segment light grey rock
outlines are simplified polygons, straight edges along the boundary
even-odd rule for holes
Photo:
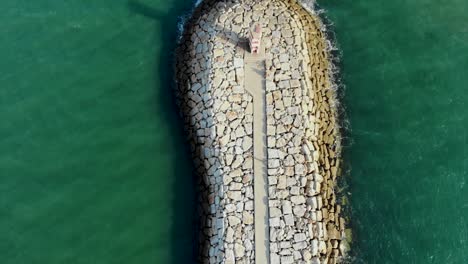
[[[297,233],[295,234],[294,235],[294,240],[297,244],[297,242],[305,241],[307,238],[306,234],[302,233]]]
[[[323,176],[319,175],[321,174],[316,173],[315,175],[314,173],[314,180],[319,183],[322,183],[324,180]]]
[[[287,143],[287,141],[283,138],[279,138],[276,142],[276,147],[280,148],[285,146]]]
[[[226,248],[226,252],[225,254],[226,262],[224,263],[229,264],[235,264],[235,255],[233,250],[228,248],[227,250]],[[211,261],[210,263],[212,263]]]
[[[223,78],[221,77],[216,76],[218,77],[214,77],[213,82],[213,86],[219,88],[220,88],[221,85],[223,81]]]
[[[234,246],[234,250],[236,258],[242,258],[245,254],[245,248],[242,244],[238,243],[235,243]]]
[[[278,207],[282,204],[281,203],[279,200],[271,199],[267,202],[269,203],[269,207]]]
[[[276,217],[280,217],[282,214],[281,210],[275,207],[271,207],[269,212],[270,216],[271,217],[275,218]]]
[[[297,261],[302,259],[302,255],[301,254],[299,251],[293,251],[293,256],[297,264]],[[299,262],[299,263],[303,264],[300,262]]]
[[[293,156],[291,155],[287,155],[284,161],[284,165],[287,166],[294,166],[295,161],[294,160]]]
[[[226,79],[230,82],[232,83],[236,81],[236,76],[235,71],[232,70],[228,72],[227,77]],[[234,95],[237,97],[235,98],[240,98],[238,94]],[[240,102],[240,101],[241,100],[237,101]]]
[[[232,169],[235,169],[241,166],[244,161],[244,157],[243,159],[242,155],[236,155],[236,159],[233,162],[231,166]]]
[[[317,257],[315,257],[311,259],[310,264],[321,264],[320,259]]]
[[[245,210],[251,211],[255,209],[254,208],[253,201],[247,201],[245,204]]]
[[[254,220],[253,214],[247,211],[245,211],[242,213],[243,217],[243,223],[247,225],[249,225],[253,224]]]
[[[225,237],[226,242],[231,243],[234,241],[234,229],[233,229],[230,227],[228,227],[226,233],[226,239]]]
[[[250,239],[246,239],[244,242],[245,250],[248,251],[252,251],[253,249],[253,245],[251,240]]]
[[[221,49],[215,49],[213,53],[213,56],[216,57],[222,56],[224,55],[224,51]]]
[[[220,111],[222,112],[226,112],[231,106],[231,104],[229,102],[225,101],[224,101],[219,108]]]
[[[273,242],[271,242],[270,245],[270,252],[272,252],[277,253],[278,251],[278,244]],[[270,232],[270,238],[274,237],[274,240],[270,240],[272,241],[276,241],[276,232]]]
[[[287,186],[287,180],[286,176],[279,176],[278,178],[277,189],[285,189]]]
[[[321,184],[315,181],[309,181],[306,186],[306,194],[309,196],[314,196],[320,193],[321,188]]]
[[[241,169],[234,169],[236,170],[232,171],[230,171],[232,172],[228,175],[233,178],[242,176],[243,174]]]
[[[242,202],[238,202],[236,205],[236,212],[241,213],[244,209],[244,203]]]
[[[278,168],[280,165],[280,161],[277,159],[269,159],[268,162],[268,168]]]
[[[232,92],[236,94],[240,94],[244,93],[244,89],[243,86],[235,86],[232,88]],[[243,75],[239,69],[236,69],[236,80],[239,81],[239,78],[242,77],[243,77]]]
[[[298,216],[299,217],[303,217],[305,215],[306,209],[304,205],[296,205],[298,206],[294,206],[293,211],[294,215]]]
[[[242,147],[244,151],[247,151],[251,149],[253,142],[251,137],[247,136],[243,138],[243,140]]]
[[[276,90],[276,84],[274,82],[270,81],[266,81],[266,91],[271,91]]]
[[[290,82],[291,87],[293,88],[297,88],[301,86],[301,84],[299,80],[297,79],[292,79]]]
[[[280,260],[280,256],[279,255],[275,253],[271,253],[270,256],[270,258],[271,264],[281,264]]]
[[[283,241],[282,243],[281,241],[279,245],[281,249],[287,249],[292,247],[291,242],[287,241]]]
[[[242,189],[243,185],[242,183],[232,182],[231,182],[229,186],[229,190],[232,191],[240,191]]]
[[[275,176],[268,176],[268,183],[271,187],[271,185],[276,185],[278,182],[278,178]],[[268,170],[268,175],[276,175],[277,171],[278,170]]]
[[[280,225],[280,218],[278,217],[274,217],[276,218],[270,218],[269,221],[269,225],[272,227],[279,227]]]
[[[249,186],[245,187],[245,195],[248,199],[249,198],[253,199],[254,194],[253,193],[253,188],[252,186]]]
[[[293,244],[294,251],[295,250],[297,251],[307,248],[307,243],[304,241],[296,243]]]
[[[289,191],[287,190],[281,190],[276,193],[276,197],[279,199],[284,199],[288,197],[289,195]]]
[[[282,124],[279,124],[276,129],[277,134],[282,134],[288,131],[286,129]],[[282,107],[284,110],[284,105]],[[282,100],[281,103],[283,104]]]
[[[307,181],[308,181],[306,177],[300,177],[299,181],[300,185],[300,187],[305,187],[307,183]]]
[[[229,143],[230,139],[230,135],[228,134],[227,134],[220,139],[220,144],[221,146],[225,146]]]
[[[291,198],[291,202],[295,204],[304,204],[306,200],[305,199],[303,196],[292,196]]]
[[[307,198],[306,203],[308,205],[311,207],[311,210],[316,210],[318,208],[317,199],[315,196],[313,197],[311,197]]]
[[[312,256],[318,256],[319,248],[318,249],[318,244],[319,244],[317,239],[313,239],[310,243],[310,248]]]
[[[292,264],[294,263],[294,259],[293,256],[281,256],[281,264]]]
[[[240,68],[244,67],[244,60],[241,58],[234,58],[234,67],[236,68]]]
[[[320,240],[319,243],[319,252],[323,254],[326,253],[327,248],[326,245],[325,241]]]
[[[275,127],[276,126],[267,126],[267,135],[271,136],[276,134]]]
[[[269,136],[271,137],[267,137],[267,143],[268,147],[275,147],[276,145],[276,141],[275,137]]]
[[[238,126],[235,132],[236,137],[239,138],[244,137],[246,135],[245,130],[243,126]]]
[[[226,165],[228,165],[228,166],[232,164],[232,162],[234,159],[234,155],[230,154],[226,154],[224,157],[226,158]]]
[[[233,204],[230,203],[226,205],[226,212],[229,213],[236,211],[236,206]]]
[[[319,158],[319,153],[316,149],[313,153],[313,157],[314,161],[318,162]]]
[[[298,175],[305,175],[305,171],[306,169],[304,165],[302,164],[296,164],[295,167],[295,174]]]
[[[252,169],[253,163],[252,157],[247,157],[244,161],[242,165],[242,168],[245,169]]]
[[[300,193],[300,188],[297,186],[292,186],[290,190],[290,194],[293,195],[299,195]]]
[[[287,214],[291,214],[293,213],[292,210],[291,202],[289,201],[283,201],[282,208],[282,213],[286,215]]]
[[[235,201],[241,201],[243,199],[241,191],[231,191],[227,192],[228,199],[229,198]]]
[[[241,220],[236,216],[228,216],[228,218],[229,226],[234,227],[241,223]]]
[[[281,89],[287,89],[291,88],[291,86],[289,80],[283,80],[278,83],[278,87]],[[282,66],[283,68],[283,65]]]
[[[290,214],[286,215],[284,215],[285,224],[288,226],[294,226],[295,221],[294,220],[294,216]]]
[[[300,146],[302,142],[302,137],[299,135],[297,135],[293,137],[292,142],[294,146]]]
[[[279,60],[281,63],[285,63],[289,61],[289,55],[285,53],[283,53],[279,55]]]
[[[229,123],[229,128],[230,126],[233,130],[237,129],[237,128],[240,124],[242,120],[238,119],[235,120]]]
[[[223,175],[223,184],[227,186],[233,179],[228,175]]]

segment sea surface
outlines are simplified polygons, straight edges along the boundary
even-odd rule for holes
[[[342,102],[345,107],[349,122],[344,159],[350,171],[347,176],[351,198],[354,258],[353,263],[435,263],[439,264],[468,263],[468,108],[468,0],[437,1],[433,0],[355,0],[351,1],[335,0],[320,0],[321,7],[327,11],[325,15],[334,23],[334,29],[342,57],[341,62],[342,78],[346,88]]]
[[[188,13],[194,2],[187,0],[103,0],[99,1],[1,0],[0,5],[0,188],[0,264],[54,264],[137,263],[141,264],[192,263],[195,199],[191,163],[172,96],[172,53],[176,43],[179,17]],[[468,263],[468,191],[466,185],[468,173],[468,2],[464,0],[363,1],[319,0],[320,5],[327,10],[326,16],[331,20],[341,53],[341,77],[346,87],[342,102],[347,115],[345,158],[353,233],[353,263]]]
[[[81,1],[29,0],[1,0],[0,6],[0,264],[94,264],[129,263],[142,264],[191,263],[193,236],[194,185],[191,172],[191,161],[184,143],[181,126],[172,99],[171,85],[172,75],[171,59],[176,40],[178,17],[191,9],[192,1],[170,0],[147,0],[135,1],[119,0]]]

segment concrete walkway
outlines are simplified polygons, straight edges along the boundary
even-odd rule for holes
[[[244,57],[245,81],[244,87],[253,96],[253,148],[254,160],[253,164],[254,178],[254,209],[255,216],[254,220],[255,236],[255,263],[260,264],[270,264],[269,233],[268,191],[267,166],[266,109],[265,84],[265,60],[264,51],[261,51],[260,54],[252,54],[246,50]]]

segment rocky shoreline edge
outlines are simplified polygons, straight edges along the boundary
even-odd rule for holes
[[[190,144],[198,181],[200,227],[198,260],[202,263],[255,263],[254,210],[255,201],[254,197],[253,144],[253,97],[245,88],[244,52],[249,28],[253,22],[261,23],[264,28],[265,62],[265,80],[267,157],[265,161],[268,171],[269,263],[339,263],[343,261],[349,247],[345,230],[346,225],[341,206],[337,201],[336,181],[341,174],[341,141],[337,110],[336,85],[333,79],[333,66],[329,55],[330,44],[325,36],[323,24],[318,16],[294,0],[253,1],[222,1],[206,0],[199,4],[185,25],[179,45],[176,51],[176,97]]]

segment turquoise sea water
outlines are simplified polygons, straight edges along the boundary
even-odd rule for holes
[[[0,161],[0,263],[14,264],[95,263],[190,263],[193,244],[193,184],[189,158],[183,143],[181,127],[171,101],[170,82],[171,77],[170,59],[176,36],[177,18],[191,7],[193,1],[171,0],[144,0],[137,2],[122,0],[80,1],[51,1],[2,0],[0,6]],[[351,200],[355,263],[468,263],[468,195],[466,184],[468,164],[467,135],[468,118],[466,89],[468,81],[468,4],[465,0],[362,1],[322,0],[321,4],[333,22],[342,54],[342,78],[347,87],[343,100],[351,126],[347,134],[348,145],[345,149],[345,161],[352,168],[348,178]]]
[[[346,88],[344,103],[351,126],[347,135],[349,144],[345,149],[345,160],[351,169],[348,181],[350,186],[355,263],[468,263],[468,190],[466,185],[468,170],[468,0],[437,1],[433,0],[358,1],[322,0],[320,5],[327,10],[327,16],[333,21],[337,39],[342,53],[342,75]]]
[[[192,1],[160,0],[143,0],[139,3],[122,0],[83,1],[23,0],[1,0],[0,5],[0,154],[0,263],[6,264],[103,263],[190,263],[193,244],[193,185],[189,158],[183,143],[181,128],[171,101],[171,52],[175,45],[177,17],[191,8]]]

